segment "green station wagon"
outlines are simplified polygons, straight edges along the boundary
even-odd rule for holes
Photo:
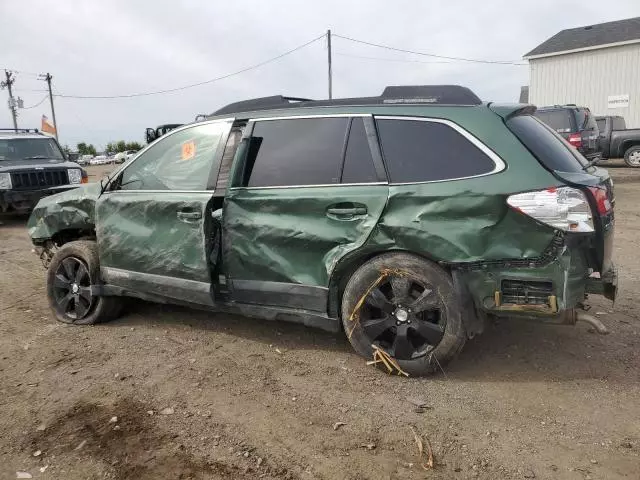
[[[539,322],[570,324],[582,319],[603,330],[602,324],[583,313],[588,293],[616,297],[616,274],[611,258],[614,227],[613,185],[606,170],[590,164],[559,135],[534,117],[534,106],[484,103],[469,89],[457,86],[387,87],[379,97],[316,101],[275,96],[229,104],[204,120],[179,127],[154,141],[105,180],[40,200],[29,221],[29,233],[48,269],[47,290],[51,307],[58,321],[84,325],[112,319],[121,312],[122,295],[274,320],[287,320],[346,334],[355,351],[369,359],[378,354],[409,375],[425,375],[440,368],[461,350],[466,340],[481,332],[488,316],[524,317]]]

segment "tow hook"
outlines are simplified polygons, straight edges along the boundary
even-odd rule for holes
[[[576,311],[576,321],[582,321],[587,323],[591,325],[595,330],[598,334],[605,335],[610,333],[604,324],[597,318],[582,311]]]

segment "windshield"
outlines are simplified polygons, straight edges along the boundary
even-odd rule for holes
[[[0,138],[0,161],[5,161],[9,160],[48,159],[64,160],[64,156],[53,139],[45,138]]]
[[[534,115],[557,132],[560,133],[570,133],[573,129],[570,114],[568,110],[547,110],[545,111],[536,111]]]
[[[507,126],[544,166],[551,170],[566,172],[581,172],[588,161],[573,147],[559,135],[546,125],[532,116],[526,115],[514,117],[507,121]]]

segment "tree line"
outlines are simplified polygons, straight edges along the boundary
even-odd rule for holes
[[[105,149],[105,153],[109,155],[122,152],[131,151],[137,151],[143,148],[143,145],[135,141],[129,142],[121,141],[107,143]],[[76,145],[77,153],[81,155],[91,155],[95,156],[97,154],[97,150],[93,144],[88,144],[84,142],[81,142]],[[64,152],[68,154],[72,151],[67,144],[63,148]]]

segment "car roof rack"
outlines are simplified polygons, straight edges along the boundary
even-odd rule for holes
[[[31,129],[17,128],[0,128],[0,132],[24,133],[34,133],[38,134],[40,133],[38,129],[36,128]]]
[[[467,106],[480,105],[482,102],[478,96],[467,87],[455,85],[421,85],[417,86],[387,86],[379,97],[367,97],[347,98],[331,100],[316,100],[278,95],[253,99],[232,103],[215,111],[211,116],[224,115],[234,113],[264,110],[303,107],[348,106],[383,105],[404,104],[437,105],[450,105]]]

